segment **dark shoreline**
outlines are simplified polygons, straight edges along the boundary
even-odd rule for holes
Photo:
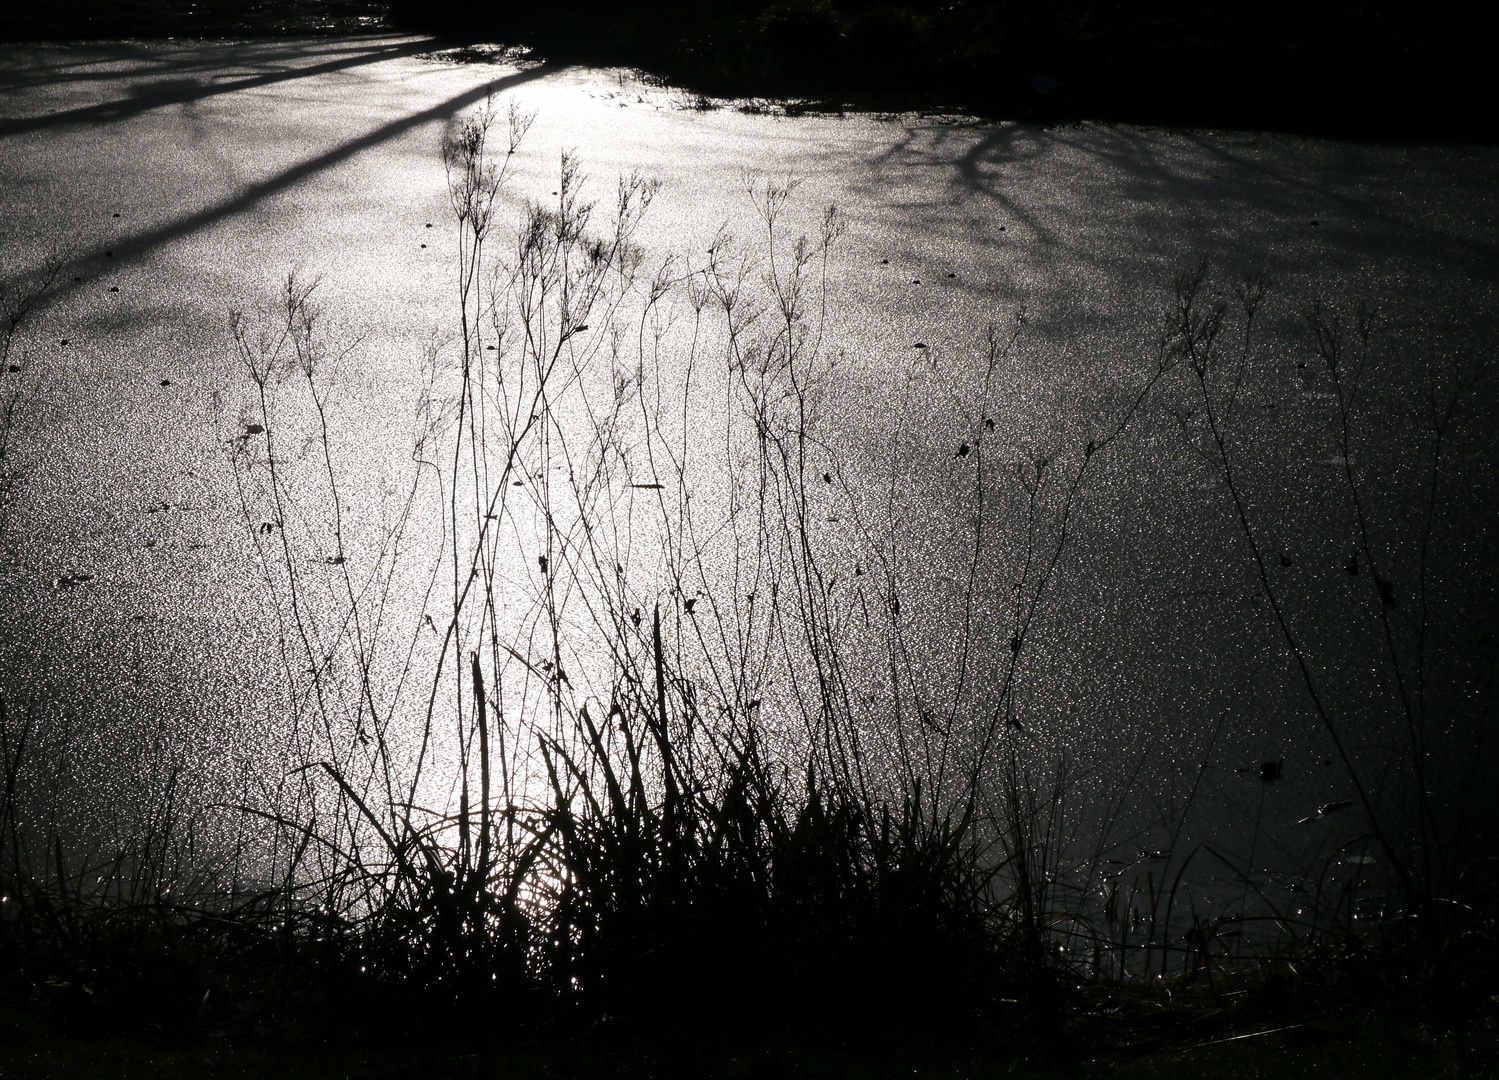
[[[121,0],[78,0],[63,7],[15,5],[15,9],[0,13],[0,43],[65,42],[129,39],[256,38],[386,32],[394,28],[389,15],[390,4],[379,0]]]
[[[1173,0],[1154,0],[1150,6],[1016,8],[958,4],[939,9],[927,2],[871,8],[861,3],[661,3],[620,8],[588,0],[557,8],[452,0],[200,0],[84,0],[63,10],[35,7],[0,15],[0,42],[281,36],[397,31],[435,34],[447,46],[481,42],[525,43],[552,62],[631,67],[706,97],[759,98],[794,102],[797,109],[967,112],[989,119],[1052,123],[1089,120],[1270,131],[1387,142],[1492,142],[1499,137],[1499,120],[1472,107],[1485,97],[1477,46],[1437,18],[1417,26],[1379,7],[1267,4],[1246,16],[1240,8],[1189,9]]]

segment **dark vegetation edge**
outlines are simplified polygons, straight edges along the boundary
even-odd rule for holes
[[[393,0],[393,25],[465,40],[525,41],[550,59],[636,67],[706,95],[811,99],[870,108],[952,108],[995,118],[1057,122],[1082,118],[1253,129],[1396,140],[1492,140],[1499,127],[1471,107],[1483,99],[1482,64],[1454,15],[1430,8],[1417,12],[1372,4],[1297,3],[1274,0],[1254,6],[1169,0],[1103,4],[1072,0],[1043,4],[915,0],[891,4],[862,0],[678,0],[632,5],[580,0],[564,6],[464,0]]]
[[[0,15],[0,41],[340,33],[391,29],[435,34],[453,44],[484,42],[524,43],[552,61],[633,67],[704,96],[791,99],[801,107],[963,111],[990,118],[1052,123],[1083,119],[1261,130],[1401,142],[1493,142],[1499,135],[1493,110],[1479,107],[1490,94],[1477,36],[1450,5],[1332,4],[1271,0],[1251,7],[1219,1],[1143,0],[1107,3],[1067,0],[1051,3],[836,0],[674,0],[634,5],[587,0],[549,6],[493,0],[201,0],[82,0],[64,9],[31,7]]]

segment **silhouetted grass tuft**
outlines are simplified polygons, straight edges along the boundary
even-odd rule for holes
[[[11,995],[28,995],[65,1034],[95,1035],[147,1030],[172,1039],[225,1029],[299,1041],[320,1032],[366,1032],[418,1009],[424,1024],[463,1024],[462,1043],[525,1030],[562,1034],[605,1029],[631,1039],[662,1036],[740,1042],[775,1037],[835,1042],[939,1037],[972,1045],[994,1026],[996,1003],[1028,994],[990,901],[989,879],[963,821],[931,826],[919,801],[892,809],[859,804],[810,774],[788,785],[775,781],[753,742],[731,747],[706,770],[683,762],[651,714],[617,713],[614,721],[630,747],[623,770],[585,709],[583,750],[551,753],[556,803],[530,823],[529,836],[504,867],[412,834],[388,853],[391,862],[377,873],[350,862],[340,886],[345,896],[382,892],[386,900],[362,914],[331,914],[268,892],[237,896],[206,880],[169,885],[148,866],[125,892],[126,857],[104,867],[71,864],[56,836],[41,866],[30,865],[9,782],[0,809],[8,849],[0,869],[0,954]],[[8,782],[23,764],[24,739],[0,712]],[[545,903],[520,904],[520,889],[549,889]],[[595,771],[605,779],[597,793],[578,782]],[[176,843],[168,821],[158,843]],[[130,857],[150,864],[149,849]]]

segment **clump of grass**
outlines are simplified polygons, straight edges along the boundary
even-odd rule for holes
[[[357,932],[362,957],[379,962],[378,976],[420,991],[422,1001],[453,1000],[481,1014],[603,1024],[627,1033],[668,1030],[678,1035],[751,1038],[760,1033],[842,1038],[939,1031],[971,1038],[991,1019],[996,999],[1019,994],[1001,920],[994,916],[990,878],[964,820],[928,826],[929,808],[913,800],[896,809],[865,806],[811,772],[798,779],[777,775],[752,737],[720,743],[715,758],[688,760],[667,733],[674,721],[662,697],[648,693],[600,718],[579,710],[580,749],[551,740],[543,751],[554,801],[525,822],[526,840],[511,849],[496,835],[497,862],[482,853],[469,865],[460,852],[423,846],[421,859],[394,851],[395,881],[383,886],[391,898]]]
[[[972,818],[932,820],[918,787],[900,807],[865,803],[809,768],[804,777],[777,776],[752,733],[721,743],[716,758],[689,763],[670,739],[661,676],[655,710],[613,714],[624,752],[620,770],[606,738],[586,712],[579,715],[588,733],[584,761],[561,752],[548,764],[556,801],[549,824],[556,837],[556,890],[548,939],[577,944],[556,954],[554,979],[573,985],[595,1011],[633,1026],[662,1015],[684,1029],[722,1028],[868,1036],[873,1032],[942,1026],[971,1034],[1010,985],[1002,932],[992,910],[991,877],[968,830]],[[602,777],[602,791],[594,795],[589,777]],[[659,614],[652,630],[659,649]]]

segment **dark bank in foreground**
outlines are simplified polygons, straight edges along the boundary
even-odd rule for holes
[[[518,845],[481,805],[476,842],[451,849],[434,834],[406,833],[384,857],[345,863],[336,879],[254,893],[183,873],[191,854],[168,797],[153,835],[104,865],[71,860],[55,835],[51,854],[29,844],[12,799],[27,733],[11,719],[0,726],[4,763],[0,1051],[7,1077],[152,1076],[1047,1076],[1482,1076],[1499,1064],[1492,882],[1473,882],[1460,918],[1435,905],[1363,933],[1332,931],[1296,951],[1231,960],[1202,953],[1141,984],[1079,979],[1077,970],[1056,960],[1024,894],[997,904],[964,822],[932,822],[922,804],[869,807],[837,784],[776,785],[751,742],[704,770],[673,753],[650,693],[618,718],[637,750],[622,776],[590,720],[585,760],[560,755],[558,771],[600,770],[600,799],[558,803],[525,826]],[[541,887],[539,865],[562,888],[543,908],[518,901],[521,890]]]

